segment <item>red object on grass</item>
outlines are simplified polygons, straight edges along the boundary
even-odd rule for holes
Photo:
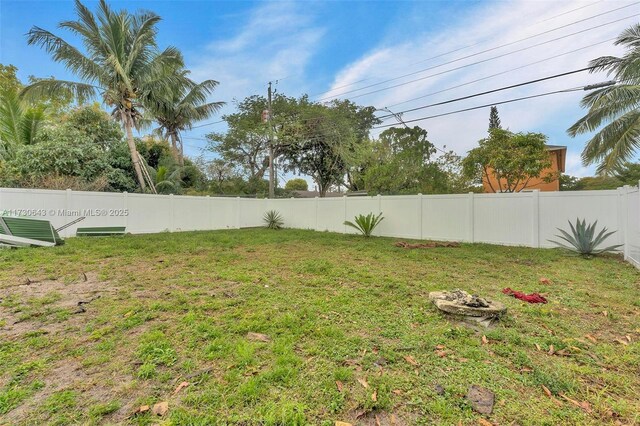
[[[529,303],[542,303],[546,304],[548,300],[538,293],[525,294],[525,293],[513,290],[509,288],[506,288],[501,291],[505,294],[511,295],[517,299],[525,301]]]

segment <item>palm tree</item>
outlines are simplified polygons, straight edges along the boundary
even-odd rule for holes
[[[608,123],[588,141],[582,153],[582,160],[585,165],[598,163],[598,173],[609,173],[623,165],[640,146],[640,24],[636,24],[621,33],[614,44],[624,46],[628,49],[623,57],[605,56],[591,61],[592,71],[605,71],[617,81],[616,85],[600,89],[586,95],[581,102],[582,107],[589,108],[588,113],[569,128],[568,132],[572,137],[597,130],[603,124]]]
[[[12,158],[17,146],[32,144],[45,119],[45,107],[42,105],[30,105],[20,99],[16,90],[4,89],[0,91],[0,160],[5,160]]]
[[[165,97],[157,97],[149,108],[150,115],[161,125],[157,130],[165,139],[170,141],[180,165],[184,165],[184,152],[180,132],[191,129],[194,122],[206,119],[216,112],[223,106],[225,102],[207,102],[207,96],[212,93],[219,82],[212,80],[207,80],[200,83],[196,83],[186,77],[187,71],[182,71],[178,74],[182,77],[182,84],[174,88],[171,92],[165,93]]]
[[[183,62],[180,52],[174,47],[169,47],[162,51],[158,49],[156,42],[157,25],[161,18],[150,12],[140,12],[133,14],[124,11],[114,12],[104,0],[99,1],[96,16],[78,0],[74,3],[79,20],[61,22],[59,26],[81,37],[86,53],[68,43],[64,39],[38,27],[33,27],[28,34],[28,44],[41,46],[57,61],[62,62],[66,68],[78,76],[82,82],[55,80],[41,80],[23,89],[24,96],[37,97],[70,91],[80,102],[99,95],[104,103],[113,108],[112,116],[122,124],[126,133],[133,165],[141,188],[145,189],[145,183],[133,136],[132,129],[141,126],[144,108],[154,97],[171,91],[177,80],[176,70],[182,68]]]

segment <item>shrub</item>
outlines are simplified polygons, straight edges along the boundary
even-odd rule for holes
[[[367,215],[359,215],[355,217],[355,223],[346,220],[343,224],[354,228],[361,232],[365,237],[370,237],[372,233],[377,226],[384,218],[381,213],[376,216],[372,212]]]
[[[282,228],[284,221],[283,223],[282,217],[278,211],[271,210],[266,212],[263,219],[267,228],[270,229],[278,229]]]
[[[285,188],[285,190],[294,191],[298,190],[299,191],[307,191],[308,189],[308,185],[307,181],[301,178],[293,178],[295,179],[291,179],[286,183]]]
[[[614,231],[607,232],[607,228],[605,226],[596,236],[595,231],[597,220],[593,224],[587,225],[584,219],[581,221],[578,217],[575,226],[569,221],[571,230],[571,234],[559,228],[561,235],[555,235],[559,238],[569,243],[570,245],[555,241],[548,240],[563,248],[568,249],[586,257],[612,251],[622,246],[620,244],[598,249],[599,245],[610,236],[616,232]]]

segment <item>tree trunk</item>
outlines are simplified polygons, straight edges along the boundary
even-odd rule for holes
[[[170,135],[173,149],[177,156],[177,159],[180,166],[184,166],[184,162],[183,145],[177,134],[172,132]]]
[[[127,136],[127,141],[130,151],[131,158],[138,181],[143,192],[146,188],[146,186],[143,175],[137,150],[133,136],[132,129],[132,125],[131,118],[122,110],[121,115],[123,123]]]

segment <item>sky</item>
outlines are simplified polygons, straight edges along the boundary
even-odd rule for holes
[[[407,110],[587,67],[590,60],[605,55],[621,55],[622,49],[612,44],[619,32],[640,20],[640,2],[611,0],[560,1],[273,1],[269,2],[196,0],[130,1],[109,1],[114,9],[151,10],[163,17],[157,38],[161,48],[172,44],[182,50],[193,80],[215,79],[220,83],[211,99],[228,102],[221,112],[183,135],[186,155],[201,155],[206,133],[226,130],[220,116],[233,111],[234,101],[255,94],[265,95],[270,80],[277,92],[291,96],[310,95],[311,99],[325,102],[337,97],[403,114],[402,119],[427,130],[432,144],[464,154],[486,135],[490,107],[428,119],[421,118],[517,98],[583,86],[610,80],[606,74],[582,72],[448,104],[411,111]],[[78,39],[55,28],[60,21],[75,19],[74,4],[68,0],[0,0],[0,63],[17,65],[21,80],[31,75],[71,79],[75,78],[38,47],[27,45],[25,35],[33,25],[48,29],[76,44]],[[580,90],[498,105],[502,126],[516,132],[540,132],[549,136],[548,144],[568,146],[566,173],[584,177],[594,174],[594,167],[584,167],[579,157],[588,135],[570,138],[565,130],[586,112],[579,105],[586,91]],[[383,124],[394,124],[395,119],[382,110],[377,115],[386,116]],[[95,8],[96,1],[85,1],[90,8]]]

